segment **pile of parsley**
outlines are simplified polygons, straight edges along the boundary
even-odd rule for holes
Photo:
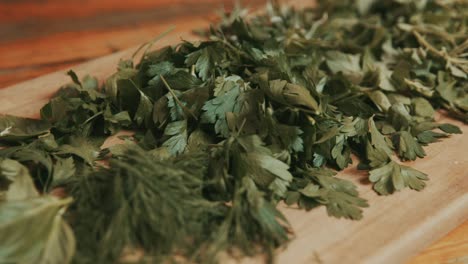
[[[137,261],[146,262],[218,262],[221,251],[236,256],[264,254],[269,262],[274,260],[274,250],[288,241],[292,233],[285,217],[275,207],[280,202],[307,210],[324,205],[329,215],[338,218],[360,219],[367,202],[359,196],[353,183],[335,176],[336,172],[350,166],[352,154],[358,157],[360,169],[367,170],[375,191],[385,196],[405,188],[422,190],[428,175],[397,162],[422,158],[426,155],[423,147],[460,130],[455,125],[435,123],[434,112],[439,109],[468,123],[468,42],[467,35],[468,2],[453,0],[361,0],[357,1],[321,0],[315,9],[308,8],[299,10],[273,4],[267,6],[267,13],[245,20],[241,10],[235,10],[205,34],[208,40],[194,43],[188,42],[146,53],[136,66],[132,60],[121,61],[116,72],[101,86],[95,78],[87,76],[81,79],[69,71],[73,83],[62,87],[41,111],[41,120],[2,115],[0,121],[0,263],[108,263]],[[123,130],[132,131],[119,136],[123,144],[100,148],[106,138]]]

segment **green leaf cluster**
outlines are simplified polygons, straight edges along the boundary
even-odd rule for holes
[[[377,193],[387,195],[408,188],[421,191],[427,183],[428,175],[402,164],[426,156],[423,147],[462,131],[455,125],[436,122],[436,112],[441,110],[464,122],[468,122],[468,44],[466,37],[468,5],[461,1],[382,1],[318,0],[316,8],[297,9],[277,4],[268,4],[266,13],[246,19],[245,10],[235,9],[203,34],[207,40],[196,42],[185,42],[151,51],[152,41],[139,61],[122,60],[114,73],[101,85],[96,78],[68,72],[73,82],[61,88],[41,110],[39,120],[0,115],[0,262],[27,263],[123,263],[127,254],[139,255],[138,262],[219,262],[222,251],[234,256],[265,254],[267,262],[273,262],[275,249],[286,244],[293,233],[285,217],[277,207],[279,203],[308,210],[324,205],[329,216],[356,220],[362,218],[367,202],[359,196],[357,187],[343,175],[335,175],[353,163],[353,154],[359,159],[359,168],[369,171],[369,180]],[[119,144],[108,147],[108,137]]]

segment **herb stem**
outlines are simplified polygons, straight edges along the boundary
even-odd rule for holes
[[[183,111],[185,118],[187,118],[186,113],[187,111],[195,120],[199,120],[198,119],[193,113],[193,112],[186,108],[182,103],[174,92],[171,88],[167,81],[166,80],[161,74],[160,77],[166,87],[176,102],[184,111]]]

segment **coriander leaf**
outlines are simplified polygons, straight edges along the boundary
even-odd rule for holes
[[[133,118],[136,122],[139,125],[146,124],[144,125],[148,126],[150,120],[153,112],[153,104],[150,98],[143,92],[141,90],[132,80],[132,84],[134,84],[135,89],[137,89],[140,95],[139,101],[137,109]]]
[[[299,85],[293,84],[288,82],[284,80],[274,80],[270,81],[269,85],[265,92],[271,99],[285,105],[306,108],[304,109],[312,110],[318,113],[320,112],[319,106],[317,102],[314,98],[306,88]]]
[[[215,141],[213,136],[207,133],[200,129],[198,129],[190,133],[189,139],[188,137],[187,148],[186,146],[187,151],[199,151],[205,149],[208,145],[212,145]]]
[[[363,15],[367,14],[373,5],[376,1],[377,0],[359,0],[356,2],[357,8],[358,10],[361,15]]]
[[[123,111],[115,114],[113,114],[110,112],[110,108],[106,108],[106,111],[104,115],[105,120],[111,123],[118,124],[122,124],[123,126],[127,126],[131,124],[131,119],[128,112],[127,111]]]
[[[437,75],[438,83],[438,84],[435,89],[438,93],[442,99],[446,100],[448,102],[453,103],[458,97],[458,90],[456,86],[457,82],[451,78],[448,74],[442,71],[439,71]]]
[[[419,171],[407,166],[400,165],[401,169],[401,174],[404,179],[406,186],[410,187],[410,188],[418,191],[422,190],[425,186],[426,185],[424,181],[427,181],[428,179],[427,175]]]
[[[217,45],[212,44],[193,52],[187,55],[185,62],[187,66],[195,65],[195,68],[198,72],[200,78],[204,81],[208,80],[213,73],[214,68],[222,62],[223,58],[224,50],[218,47]]]
[[[131,118],[128,112],[126,111],[122,111],[115,114],[111,113],[110,107],[106,107],[104,111],[103,116],[104,117],[106,130],[113,134],[117,133],[119,129],[124,128],[131,126],[132,122]]]
[[[422,190],[425,186],[424,181],[428,179],[426,174],[423,173],[409,167],[401,165],[393,161],[391,161],[383,166],[374,169],[370,171],[369,180],[374,183],[374,188],[379,194],[386,195],[391,194],[396,191],[398,191],[406,187],[416,190]]]
[[[303,141],[300,135],[304,133],[303,132],[299,127],[280,124],[279,123],[276,127],[276,131],[278,134],[278,138],[282,143],[282,145],[295,152],[302,152],[303,150]]]
[[[41,149],[43,149],[47,151],[53,151],[57,149],[58,148],[58,144],[53,134],[51,133],[52,134],[48,134],[40,136],[38,140],[33,143],[33,144],[37,144],[37,147]]]
[[[73,70],[69,70],[67,73],[67,75],[69,75],[73,82],[78,85],[81,86],[82,86],[82,85],[77,75]]]
[[[415,160],[416,158],[417,157],[422,158],[427,155],[426,154],[424,150],[421,146],[416,140],[409,132],[405,131],[400,132],[394,136],[395,144],[396,147],[398,151],[398,156],[403,160]]]
[[[258,162],[260,167],[277,177],[269,184],[268,188],[273,191],[273,193],[279,197],[283,197],[287,190],[288,185],[292,180],[292,175],[288,172],[289,167],[288,165],[270,156],[264,155],[258,155],[254,154],[249,156],[250,159],[251,157],[254,161]],[[253,175],[252,179],[258,179],[257,175]]]
[[[327,141],[335,137],[339,134],[340,129],[341,128],[337,126],[333,126],[326,129],[326,131],[319,139],[314,142],[315,144],[319,144]]]
[[[99,147],[94,143],[87,139],[83,137],[75,137],[70,138],[68,143],[60,146],[57,152],[58,155],[67,155],[71,154],[76,156],[82,159],[87,163],[91,165],[99,156]]]
[[[348,164],[352,163],[350,155],[351,153],[350,149],[346,142],[346,138],[345,135],[341,134],[341,135],[335,137],[335,144],[331,150],[331,155],[340,169],[344,169]]]
[[[382,91],[376,90],[377,91],[370,92],[368,95],[369,97],[373,102],[380,110],[384,112],[388,111],[391,106],[391,104],[387,96]]]
[[[413,120],[413,118],[410,114],[407,108],[404,104],[400,103],[396,103],[391,106],[389,110],[388,115],[389,122],[393,125],[395,129],[399,130],[402,129],[406,129],[409,127]]]
[[[242,250],[246,255],[262,254],[266,254],[269,259],[273,259],[275,245],[279,245],[284,243],[289,240],[288,235],[289,224],[283,214],[274,207],[266,198],[264,193],[259,190],[253,180],[248,177],[242,177],[236,186],[232,204],[229,208],[227,216],[216,231],[212,241],[207,249],[207,259],[216,259],[216,257],[221,251],[229,248],[229,245]]]
[[[205,111],[202,115],[202,122],[215,124],[214,128],[216,133],[221,135],[228,138],[229,132],[229,128],[226,121],[226,112],[238,112],[239,110],[237,99],[241,93],[240,87],[236,87],[206,102],[202,109]]]
[[[442,124],[438,126],[438,128],[447,133],[452,134],[460,134],[462,133],[461,129],[457,126],[447,123],[446,124]]]
[[[175,100],[172,94],[169,93],[166,95],[167,99],[167,104],[169,108],[171,119],[173,121],[184,119],[185,114],[184,111],[185,110],[181,107],[184,107],[188,104],[179,100],[180,103],[181,101],[182,106]],[[177,91],[173,91],[176,96],[179,96],[179,93]]]
[[[370,171],[369,180],[374,183],[374,189],[380,194],[387,195],[399,190],[404,189],[405,185],[404,181],[401,175],[401,170],[398,164],[392,161],[385,165],[374,169]]]
[[[313,183],[309,183],[307,186],[297,191],[301,194],[307,197],[312,198],[317,198],[321,197],[324,193],[324,192],[320,190],[320,186]]]
[[[322,194],[318,200],[319,203],[323,204],[327,207],[327,211],[329,215],[339,218],[360,219],[362,218],[362,207],[368,207],[368,203],[363,199],[358,196],[358,193],[354,184],[348,181],[332,176],[336,173],[334,173],[325,169],[309,169],[307,177],[309,177],[318,183],[321,188]]]
[[[369,161],[369,164],[372,168],[379,167],[382,165],[387,163],[390,159],[389,155],[381,148],[377,148],[373,147],[371,143],[368,141],[366,145],[366,156]]]
[[[237,7],[204,33],[207,40],[196,42],[183,41],[177,45],[149,51],[153,42],[141,46],[147,48],[140,61],[126,60],[119,63],[116,73],[108,78],[102,89],[97,79],[89,76],[79,79],[75,73],[70,72],[72,82],[61,88],[41,111],[43,121],[26,119],[5,122],[0,116],[0,206],[17,204],[24,201],[7,201],[7,192],[19,184],[46,191],[51,190],[56,196],[69,194],[76,200],[65,213],[78,237],[74,263],[113,263],[127,260],[121,258],[128,250],[144,252],[138,262],[170,263],[185,260],[197,263],[223,262],[222,251],[236,256],[266,254],[266,262],[273,263],[275,249],[288,241],[290,226],[275,206],[281,200],[307,210],[323,205],[330,216],[359,219],[366,204],[353,184],[337,177],[328,166],[343,170],[351,161],[351,152],[362,160],[358,168],[370,170],[369,178],[378,194],[389,194],[407,187],[418,190],[424,187],[427,175],[391,160],[394,152],[404,160],[425,156],[423,146],[463,130],[452,125],[435,123],[440,108],[451,116],[468,123],[467,52],[465,6],[456,1],[397,0],[393,1],[360,0],[354,1],[324,0],[315,8],[285,8],[276,1],[267,7],[268,11],[251,19],[245,17],[246,11]],[[38,206],[23,213],[31,215],[31,223],[42,228],[26,230],[21,219],[8,229],[17,238],[5,247],[0,240],[0,260],[4,249],[19,246],[40,247],[34,258],[14,259],[13,263],[40,262],[40,251],[69,252],[54,250],[71,243],[48,243],[49,247],[41,246],[47,235],[24,241],[24,231],[46,232],[52,222],[61,220],[65,204],[60,213],[48,212],[49,221],[44,224],[37,212]],[[121,145],[99,149],[104,137],[132,127],[137,131]],[[46,263],[66,263],[69,255],[60,257]],[[27,249],[17,251],[19,257],[31,255]],[[20,132],[11,134],[18,123]],[[27,202],[44,198],[30,197]]]
[[[391,156],[393,152],[393,150],[392,152],[393,146],[391,142],[388,138],[381,134],[377,128],[373,119],[374,118],[370,118],[368,122],[368,126],[370,135],[371,145],[375,148],[380,149],[385,152],[388,156]]]
[[[468,94],[463,95],[465,96],[461,96],[454,101],[454,104],[460,109],[466,113],[468,110]]]
[[[155,102],[153,110],[153,116],[152,116],[154,124],[160,128],[164,126],[168,121],[169,116],[168,97],[169,96],[163,96]]]
[[[153,78],[148,81],[148,85],[153,87],[158,88],[163,86],[163,82],[160,76],[163,76],[171,88],[175,90],[186,90],[194,88],[199,86],[202,82],[196,77],[187,70],[189,69],[181,68],[176,68],[172,62],[167,61],[163,61],[155,64],[150,65],[146,73],[149,76]]]
[[[105,96],[99,92],[98,89],[98,84],[99,86],[97,79],[88,75],[87,75],[80,81],[77,75],[74,71],[70,70],[66,73],[71,77],[75,85],[76,83],[75,88],[86,96],[90,99],[94,101],[98,98],[102,98]]]
[[[122,68],[107,79],[104,87],[105,91],[105,92],[113,102],[117,102],[118,100],[119,95],[123,92],[125,92],[123,88],[123,86],[129,84],[127,80],[134,78],[137,73],[137,70],[132,68]]]
[[[41,165],[45,168],[49,177],[52,172],[53,165],[52,160],[48,152],[30,145],[29,147],[23,147],[16,150],[11,153],[11,155],[5,155],[9,158],[14,159],[18,161],[23,163],[30,162]]]
[[[221,76],[216,78],[215,81],[214,96],[218,96],[223,94],[237,87],[242,87],[244,82],[242,78],[240,76],[236,75],[232,75],[230,76]]]
[[[76,171],[75,163],[72,157],[67,157],[69,158],[57,158],[57,160],[53,168],[53,182],[55,183],[59,183],[64,181],[68,179],[74,175]]]
[[[329,51],[325,54],[327,66],[333,74],[342,73],[346,76],[350,78],[353,83],[359,83],[362,78],[362,70],[360,64],[360,59],[361,55],[359,54],[354,55],[350,54],[343,53],[338,51]]]
[[[359,197],[355,185],[350,182],[333,176],[337,174],[331,170],[323,168],[311,168],[305,171],[300,172],[301,178],[295,178],[291,189],[296,191],[289,191],[286,197],[286,203],[290,205],[296,202],[299,207],[309,210],[319,205],[326,206],[328,214],[338,218],[345,218],[357,220],[362,218],[362,208],[368,206],[368,203],[363,199]]]
[[[165,129],[164,135],[169,137],[162,145],[167,148],[169,152],[173,155],[177,155],[183,153],[187,145],[188,136],[187,127],[187,123],[186,119],[181,121],[176,121],[168,124]]]
[[[85,76],[84,76],[81,82],[83,91],[93,101],[99,98],[103,98],[106,96],[100,92],[99,89],[99,83],[97,79],[97,78],[87,75]]]
[[[70,263],[75,252],[75,239],[72,231],[62,217],[67,206],[72,202],[72,198],[60,199],[48,196],[12,201],[0,203],[0,235],[2,238],[0,241],[0,260],[13,263]]]
[[[153,77],[148,83],[150,85],[158,85],[162,84],[162,81],[160,77],[162,75],[164,76],[172,72],[175,68],[173,63],[169,61],[163,61],[158,63],[150,65],[146,73],[147,73],[148,76]]]
[[[393,73],[391,70],[389,70],[385,63],[381,62],[377,62],[376,65],[379,71],[379,80],[380,78],[379,88],[386,91],[396,91],[395,87],[394,86],[391,81],[391,77]]]
[[[271,140],[283,148],[286,148],[292,151],[297,152],[302,152],[304,148],[303,145],[303,140],[301,136],[304,132],[297,126],[291,126],[279,123],[273,115],[273,110],[269,107],[266,112],[267,114],[268,133],[270,133]]]
[[[407,79],[405,77],[404,81],[410,88],[411,89],[419,93],[424,96],[430,97],[433,95],[434,91],[434,87],[431,87],[426,85],[419,81],[415,80]]]
[[[427,131],[427,130],[422,132],[417,135],[417,139],[419,143],[427,145],[427,144],[436,142],[440,139],[439,138],[447,137],[447,134],[439,133],[431,131]]]
[[[35,186],[27,168],[20,163],[14,160],[6,159],[0,162],[0,175],[7,179],[7,180],[11,182],[8,187],[5,198],[7,202],[11,201],[24,200],[40,196]],[[1,205],[1,199],[0,202]]]
[[[285,163],[275,158],[270,150],[266,148],[261,140],[258,136],[247,136],[236,139],[241,149],[240,155],[237,161],[235,161],[233,166],[239,166],[236,170],[239,177],[244,176],[248,176],[254,180],[261,187],[270,189],[277,197],[284,197],[287,190],[288,184],[292,181],[293,177],[289,171],[289,166]]]
[[[431,119],[433,118],[435,111],[430,103],[425,99],[421,97],[416,98],[412,99],[412,103],[413,111],[415,115]]]
[[[50,129],[50,125],[45,121],[26,118],[17,117],[8,115],[0,115],[0,141],[21,141],[27,139],[32,138],[48,133]]]
[[[461,68],[451,64],[448,61],[447,66],[453,76],[462,78],[466,79],[468,76],[466,72],[461,69]]]

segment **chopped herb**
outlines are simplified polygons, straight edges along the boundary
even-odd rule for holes
[[[72,82],[59,90],[41,110],[40,120],[0,115],[0,262],[17,263],[117,263],[128,253],[140,252],[137,262],[220,262],[221,251],[235,256],[265,254],[267,262],[273,262],[275,249],[286,244],[293,233],[286,218],[276,207],[279,202],[309,210],[324,205],[330,216],[355,220],[361,219],[368,204],[359,194],[355,185],[336,173],[352,164],[352,153],[360,159],[359,167],[369,171],[369,179],[378,194],[388,195],[406,188],[422,191],[428,179],[426,174],[398,162],[426,157],[424,146],[462,131],[456,125],[436,123],[435,111],[446,111],[453,117],[468,123],[468,42],[466,38],[468,4],[464,1],[426,1],[398,0],[378,1],[318,0],[315,8],[296,9],[277,4],[269,4],[266,13],[245,19],[245,10],[237,9],[223,16],[221,21],[202,34],[209,40],[198,42],[184,42],[154,51],[149,49],[161,36],[148,44],[140,61],[124,60],[119,63],[118,70],[101,85],[91,76],[81,78],[69,70]],[[101,146],[108,137],[119,137],[121,144],[108,147]],[[127,131],[126,136],[118,136],[120,131]]]

